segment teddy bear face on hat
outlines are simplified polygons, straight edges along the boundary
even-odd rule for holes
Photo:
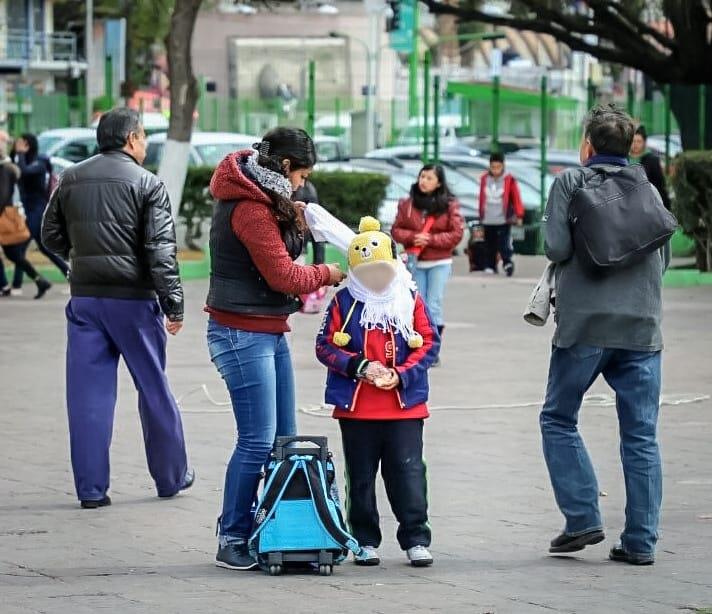
[[[380,223],[372,217],[364,217],[359,226],[359,234],[355,236],[349,247],[348,258],[349,267],[352,275],[356,276],[363,285],[375,292],[382,292],[395,278],[397,258],[395,246],[391,237],[385,233],[380,231]]]

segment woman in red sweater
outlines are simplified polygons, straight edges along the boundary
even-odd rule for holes
[[[428,306],[433,320],[441,336],[444,329],[443,304],[445,288],[452,271],[452,253],[463,237],[464,228],[459,204],[448,188],[443,166],[430,164],[424,166],[419,173],[417,182],[413,184],[409,197],[400,201],[396,218],[392,230],[393,239],[404,246],[409,255],[409,265],[419,291]]]
[[[323,286],[338,284],[344,276],[338,265],[300,266],[293,261],[301,254],[305,228],[301,214],[291,199],[292,192],[303,185],[316,160],[314,144],[304,130],[278,127],[266,134],[253,150],[240,151],[227,156],[216,169],[210,184],[211,193],[216,200],[210,236],[211,274],[206,310],[210,315],[207,338],[211,358],[226,384],[231,398],[237,426],[238,440],[227,468],[222,513],[218,522],[220,540],[215,563],[221,567],[244,570],[257,567],[246,546],[253,520],[251,510],[255,499],[262,469],[277,436],[296,434],[294,375],[285,333],[289,331],[288,316],[300,309],[299,295],[312,293]]]

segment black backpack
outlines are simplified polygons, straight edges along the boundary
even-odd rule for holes
[[[575,191],[569,209],[569,220],[571,225],[575,251],[581,261],[592,269],[600,271],[627,266],[639,261],[665,244],[677,228],[677,220],[664,206],[649,181],[642,166],[634,165],[610,172],[600,167],[584,169],[584,184]]]

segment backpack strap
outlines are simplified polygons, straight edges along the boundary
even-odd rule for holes
[[[277,505],[283,496],[292,477],[297,470],[298,466],[298,462],[281,461],[271,475],[263,491],[263,496],[255,513],[255,523],[256,527],[250,539],[250,542],[257,537],[268,520],[274,515]]]
[[[307,461],[303,461],[303,469],[307,478],[307,482],[310,490],[312,500],[315,506],[318,517],[322,523],[324,528],[334,540],[346,550],[350,550],[355,554],[359,553],[360,547],[355,539],[335,522],[329,510],[326,494],[327,486],[322,463],[314,459]]]

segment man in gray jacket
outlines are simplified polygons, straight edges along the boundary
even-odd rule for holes
[[[626,487],[626,522],[620,543],[610,550],[611,560],[641,565],[653,564],[662,494],[661,462],[656,434],[661,383],[661,302],[662,277],[669,262],[669,246],[649,254],[635,264],[605,272],[592,272],[584,265],[573,242],[569,217],[569,206],[575,191],[585,182],[586,168],[569,169],[557,178],[549,196],[545,218],[545,249],[547,257],[556,264],[555,288],[556,322],[545,403],[540,417],[544,454],[558,506],[566,520],[565,531],[551,542],[550,553],[576,552],[605,538],[598,501],[599,490],[594,469],[577,427],[579,411],[584,394],[601,374],[615,391],[620,430],[620,448]],[[612,107],[600,107],[591,111],[586,120],[580,153],[583,167],[599,168],[613,174],[627,165],[626,159],[634,134],[634,124],[627,114]],[[653,189],[652,197],[660,197]]]

